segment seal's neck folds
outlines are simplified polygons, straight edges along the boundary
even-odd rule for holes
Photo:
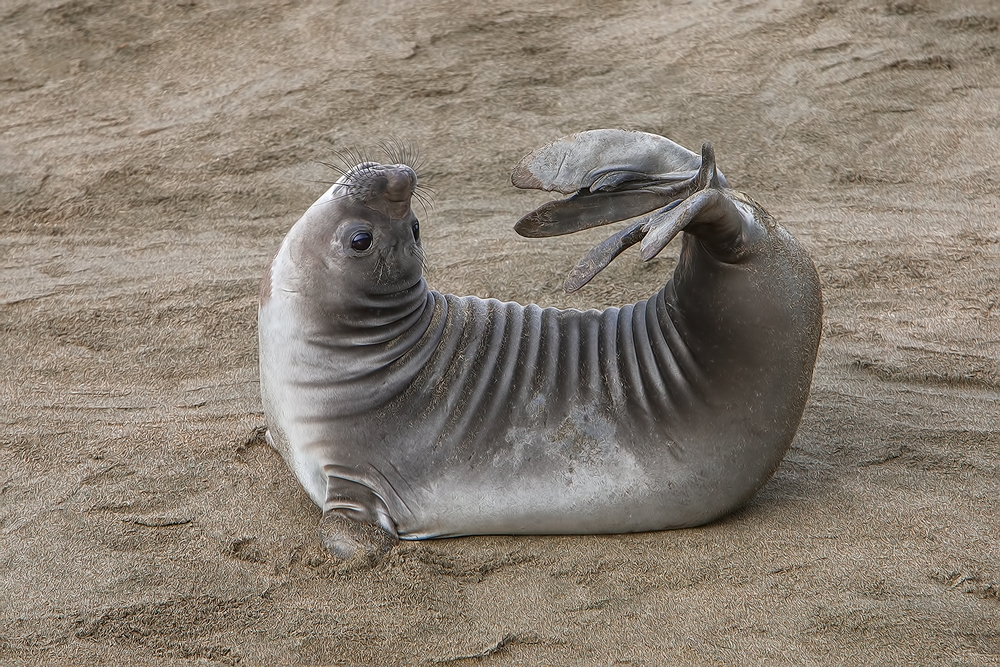
[[[336,346],[349,347],[392,344],[396,345],[400,339],[412,337],[418,340],[426,328],[425,312],[434,307],[434,300],[427,287],[423,278],[409,289],[386,295],[358,294],[349,306],[340,305],[338,310],[325,309],[322,303],[304,304],[304,307],[319,306],[317,317],[310,321],[318,327],[311,332],[312,336],[336,341]]]

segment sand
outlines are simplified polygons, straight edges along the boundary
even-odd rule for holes
[[[1000,664],[1000,213],[1000,10],[992,0],[620,2],[410,2],[2,0],[0,18],[0,664],[664,665]],[[557,306],[600,307],[633,301],[655,291],[671,273],[671,254],[644,266],[632,250],[573,297],[560,292],[564,275],[605,230],[549,240],[521,240],[511,225],[548,195],[512,189],[507,174],[523,153],[565,134],[599,126],[657,131],[693,148],[710,139],[731,183],[755,197],[801,241],[815,260],[824,288],[825,326],[811,397],[794,445],[774,478],[748,506],[722,521],[699,529],[622,536],[480,537],[403,544],[371,570],[343,567],[322,552],[315,534],[318,512],[262,437],[256,362],[256,283],[285,232],[335,175],[320,163],[393,137],[416,144],[433,204],[419,213],[433,288]]]

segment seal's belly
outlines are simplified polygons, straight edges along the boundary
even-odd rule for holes
[[[418,489],[411,487],[404,495],[412,514],[398,514],[397,531],[404,539],[482,533],[516,534],[628,532],[662,527],[665,517],[654,509],[660,475],[654,472],[654,465],[618,443],[605,441],[599,448],[577,447],[575,451],[564,442],[556,441],[545,452],[532,444],[515,443],[507,450],[496,452],[492,460],[475,462],[469,460],[440,468]]]
[[[433,293],[431,324],[417,342],[368,374],[344,376],[344,362],[324,344],[292,361],[280,407],[270,408],[287,435],[286,460],[314,501],[324,507],[327,480],[334,479],[369,488],[385,505],[400,537],[415,538],[470,534],[610,533],[655,530],[703,524],[725,514],[749,497],[773,473],[784,447],[766,444],[790,439],[793,430],[748,428],[742,420],[726,424],[725,414],[742,414],[723,405],[703,405],[705,375],[695,365],[669,317],[668,297],[661,293],[634,306],[603,311],[566,311]],[[357,366],[364,349],[350,348],[351,362]]]
[[[470,534],[556,534],[637,532],[701,524],[731,510],[732,488],[722,495],[706,462],[705,450],[685,449],[665,436],[660,440],[646,438],[618,439],[613,426],[605,433],[581,421],[578,425],[554,431],[513,429],[488,447],[476,442],[452,451],[449,456],[427,456],[420,462],[408,457],[393,464],[394,468],[408,470],[406,483],[383,494],[397,523],[399,537],[418,539],[429,537]],[[746,475],[745,483],[756,488],[758,475]],[[400,499],[394,509],[392,498]],[[392,476],[379,474],[383,480]]]
[[[691,418],[698,388],[690,381],[698,375],[667,315],[662,293],[634,306],[603,311],[564,311],[435,294],[436,322],[417,343],[380,371],[361,378],[367,386],[393,387],[388,402],[358,410],[373,390],[334,379],[299,384],[292,393],[299,400],[285,408],[296,449],[289,458],[301,482],[319,504],[321,480],[353,471],[344,480],[370,488],[386,505],[400,537],[417,538],[469,534],[610,533],[655,530],[701,524],[722,515],[751,494],[773,470],[774,462],[755,456],[722,466],[730,472],[746,469],[725,489],[713,482],[719,462],[717,447],[728,429],[716,422],[707,429],[715,439],[704,442],[705,421]],[[320,377],[321,369],[294,375]],[[732,442],[725,442],[727,452],[741,452]]]

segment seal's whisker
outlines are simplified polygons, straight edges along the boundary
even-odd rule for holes
[[[338,179],[346,173],[348,169],[341,165],[333,163],[320,160],[316,160],[316,163],[328,168],[335,172],[338,176]]]
[[[378,146],[390,162],[397,164],[403,164],[410,167],[415,172],[419,172],[421,167],[419,153],[415,145],[410,141],[397,137],[391,137],[384,141],[380,142]]]
[[[426,254],[423,249],[421,245],[415,245],[411,247],[413,256],[417,258],[422,270],[426,270],[427,266]]]
[[[334,151],[333,155],[335,160],[330,162],[322,161],[318,161],[319,163],[329,168],[338,174],[338,178],[344,176],[356,162],[353,161],[352,158],[338,151]]]
[[[428,214],[430,210],[433,210],[433,202],[423,193],[417,188],[412,192],[412,196],[421,206],[424,215]]]
[[[340,170],[342,174],[345,174],[353,169],[355,166],[372,161],[371,156],[366,152],[360,149],[347,148],[343,149],[334,150],[334,155],[343,167]]]
[[[352,193],[348,190],[344,189],[346,190],[342,190],[341,194],[333,195],[328,198],[328,202],[323,202],[325,203],[342,200],[351,197]]]
[[[376,277],[376,281],[381,281],[386,277],[388,267],[386,254],[387,250],[383,248],[379,248],[374,256],[375,263]]]
[[[389,267],[388,257],[384,254],[380,252],[377,263],[379,271],[379,282],[386,280],[386,279],[390,272]]]
[[[426,194],[431,195],[435,194],[436,192],[435,188],[418,179],[415,189],[420,191]]]
[[[421,217],[426,216],[429,214],[429,209],[426,203],[419,199],[417,201],[421,208],[422,212]]]
[[[372,187],[380,177],[384,176],[385,168],[381,164],[371,161],[364,161],[350,167],[341,177],[339,181],[346,189],[349,196],[366,201],[376,194]],[[361,157],[360,154],[353,157]]]
[[[353,195],[351,191],[346,191],[341,194],[335,196],[331,196],[325,200],[315,202],[314,205],[325,205],[335,203],[342,200],[347,199],[352,197]]]

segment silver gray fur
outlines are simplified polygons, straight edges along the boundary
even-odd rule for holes
[[[429,291],[422,276],[422,254],[409,201],[417,177],[407,166],[366,164],[351,170],[307,211],[288,234],[263,281],[259,319],[261,386],[270,439],[323,513],[319,531],[325,547],[342,558],[380,554],[397,540],[476,534],[618,533],[694,526],[713,521],[745,503],[773,474],[794,438],[808,395],[821,329],[822,305],[817,273],[802,247],[751,199],[726,187],[707,144],[702,158],[659,136],[603,129],[560,140],[529,155],[514,171],[514,184],[578,193],[524,217],[535,237],[596,224],[643,214],[582,262],[571,288],[578,288],[628,246],[642,241],[644,259],[654,255],[683,229],[683,248],[672,280],[646,301],[602,311],[560,310]],[[360,254],[350,245],[365,234],[372,234],[372,249]],[[602,212],[588,223],[587,210]]]

